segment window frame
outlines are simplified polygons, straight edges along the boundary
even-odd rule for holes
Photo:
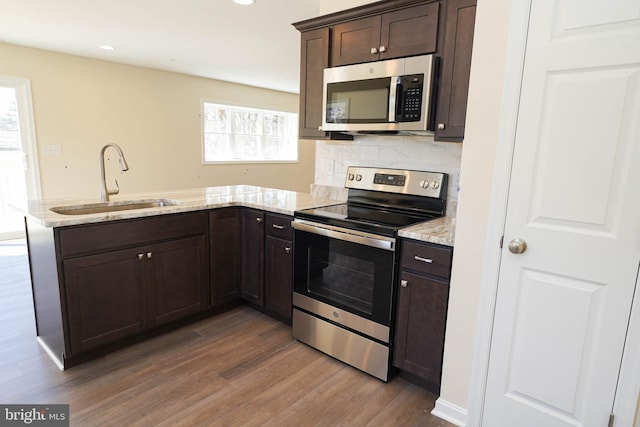
[[[201,152],[201,161],[203,165],[238,164],[295,164],[300,162],[300,145],[299,130],[297,125],[298,121],[298,112],[284,110],[250,105],[243,105],[208,99],[201,99],[200,108]],[[206,160],[205,155],[206,134],[205,127],[205,104],[212,104],[227,107],[234,109],[255,111],[273,113],[281,113],[293,115],[293,127],[295,135],[293,142],[296,148],[296,158],[288,160],[270,159],[258,159],[254,160],[250,159],[218,160]]]

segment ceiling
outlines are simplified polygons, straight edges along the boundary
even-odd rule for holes
[[[18,45],[210,78],[295,93],[299,92],[299,33],[291,23],[319,16],[319,0],[258,0],[251,6],[238,5],[228,0],[0,0],[0,41]],[[115,47],[112,51],[100,49],[101,44]]]

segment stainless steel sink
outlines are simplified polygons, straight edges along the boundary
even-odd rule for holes
[[[54,207],[49,209],[53,212],[64,215],[78,215],[89,214],[106,213],[130,210],[152,208],[171,206],[181,204],[177,201],[168,199],[148,199],[144,200],[118,201],[91,204],[87,204],[63,206]]]

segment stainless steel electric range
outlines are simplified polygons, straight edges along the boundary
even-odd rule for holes
[[[393,338],[392,332],[395,302],[397,265],[399,256],[396,246],[398,230],[445,215],[447,178],[444,173],[362,167],[349,167],[345,186],[349,191],[347,203],[295,212],[293,224],[294,232],[293,334],[294,338],[385,381],[389,380]]]

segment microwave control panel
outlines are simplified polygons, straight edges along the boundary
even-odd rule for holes
[[[422,112],[422,102],[424,75],[422,74],[416,74],[414,75],[406,75],[401,77],[401,97],[396,114],[396,120],[399,122],[403,122],[420,121]]]

